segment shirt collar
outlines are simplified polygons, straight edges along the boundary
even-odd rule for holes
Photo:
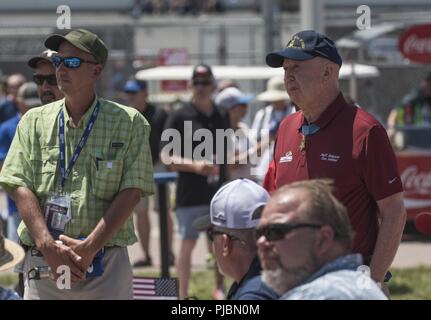
[[[349,254],[340,257],[332,261],[325,264],[302,284],[308,283],[328,273],[334,272],[340,270],[357,270],[358,267],[363,264],[363,260],[361,254]]]
[[[80,128],[83,124],[87,124],[95,107],[98,100],[98,96],[96,94],[95,97],[90,107],[81,118],[78,123],[79,124],[75,125],[67,110],[65,103],[65,98],[63,98],[63,108],[65,123],[67,123],[70,127],[75,128]]]
[[[317,126],[321,129],[327,126],[341,111],[347,104],[342,93],[340,92],[333,102],[327,107],[319,117],[313,124]],[[301,129],[302,125],[307,124],[303,114],[301,116],[302,120],[299,126],[298,131],[301,132]]]
[[[258,257],[255,257],[250,265],[250,266],[247,272],[240,281],[239,283],[235,282],[234,282],[229,290],[227,297],[228,301],[232,296],[234,296],[237,291],[246,280],[255,277],[256,275],[260,275],[261,270],[261,266]]]

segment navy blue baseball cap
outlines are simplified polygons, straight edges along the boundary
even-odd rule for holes
[[[329,60],[337,64],[341,67],[342,61],[334,42],[329,38],[323,34],[320,33],[313,30],[307,30],[296,33],[288,43],[284,49],[280,51],[269,53],[266,57],[266,63],[271,67],[282,67],[285,58],[301,61],[311,59],[315,57],[321,57]]]
[[[147,85],[146,82],[142,81],[134,80],[130,80],[126,82],[123,88],[123,91],[126,92],[135,93],[142,90],[146,90],[147,89]]]

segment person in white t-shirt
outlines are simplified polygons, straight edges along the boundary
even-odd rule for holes
[[[259,140],[263,134],[269,134],[270,140],[270,145],[262,155],[260,162],[256,169],[256,174],[259,181],[263,180],[264,176],[266,173],[270,162],[272,158],[272,152],[274,148],[274,143],[278,128],[279,125],[284,118],[296,111],[295,106],[291,103],[290,98],[285,89],[282,76],[269,79],[267,83],[267,90],[263,92],[256,97],[257,100],[269,103],[268,105],[256,113],[252,126],[253,132],[257,132],[257,140]]]

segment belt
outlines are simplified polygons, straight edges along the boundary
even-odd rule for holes
[[[41,251],[34,246],[21,245],[26,253],[30,251],[31,256],[33,256],[42,257],[43,255]]]
[[[26,254],[29,250],[31,252],[31,256],[35,256],[42,257],[43,255],[41,251],[34,246],[30,246],[22,244],[21,245],[21,246],[24,250]],[[115,246],[105,246],[104,249],[105,251],[110,249],[117,248],[122,248],[121,246],[117,246],[113,245]]]

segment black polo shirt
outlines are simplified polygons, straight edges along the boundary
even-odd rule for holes
[[[267,286],[262,280],[260,275],[262,270],[258,257],[255,257],[252,262],[247,272],[240,281],[240,283],[234,282],[228,292],[227,297],[228,300],[276,300],[280,297],[275,291]]]
[[[168,116],[166,111],[160,107],[156,107],[155,105],[148,103],[145,110],[142,114],[150,124],[151,128],[149,139],[150,146],[152,157],[153,165],[157,162],[159,158],[161,136],[164,128],[164,125]]]
[[[216,129],[221,129],[226,130],[228,127],[228,122],[226,116],[222,115],[214,104],[212,115],[207,115],[201,112],[191,103],[187,103],[181,108],[170,114],[165,124],[165,129],[175,129],[180,133],[181,139],[181,157],[185,157],[186,152],[194,151],[204,140],[204,138],[197,139],[193,139],[197,130],[202,129],[208,129],[211,133],[213,148],[213,154],[216,154]],[[207,177],[189,172],[179,172],[176,193],[176,206],[179,207],[205,205],[209,205],[213,196],[218,189],[226,180],[226,166],[221,164],[220,167],[220,177],[218,183],[214,184],[208,184]],[[162,146],[165,146],[173,140],[171,137],[169,141],[162,141]],[[191,132],[185,132],[185,126],[189,128],[191,124]],[[223,148],[226,152],[226,141]]]

